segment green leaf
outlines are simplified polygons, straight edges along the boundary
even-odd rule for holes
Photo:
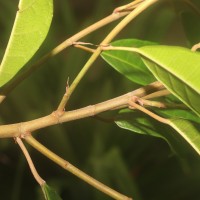
[[[48,32],[51,23],[53,10],[53,0],[20,0],[19,5],[19,9],[17,12],[15,20],[9,41],[2,61],[0,67],[0,87],[1,87],[11,80],[30,59],[35,53],[38,49],[44,40]]]
[[[143,62],[139,55],[134,54],[131,52],[126,52],[122,51],[118,50],[120,51],[104,51],[101,55],[103,59],[107,62],[116,70],[130,80],[135,83],[142,84],[140,85],[145,85],[155,81],[155,79],[146,67]],[[126,39],[122,40],[116,41],[110,44],[113,46],[117,46],[136,47],[140,47],[150,45],[154,45],[155,43],[147,41],[138,40],[136,39]]]
[[[155,126],[152,122],[151,118],[150,118],[142,113],[137,111],[133,111],[127,110],[126,109],[121,111],[120,112],[115,121],[116,124],[120,127],[127,130],[135,132],[141,134],[150,135],[155,137],[159,137],[163,139],[166,139],[159,133],[158,133]]]
[[[62,200],[60,197],[53,188],[49,187],[46,183],[42,185],[42,190],[45,197],[45,200]]]
[[[163,124],[162,124],[151,118],[145,114],[138,111],[122,110],[117,117],[115,121],[115,122],[119,127],[136,133],[141,134],[152,136],[164,139],[169,145],[174,152],[181,156],[185,156],[187,155],[189,151],[194,150],[199,154],[200,154],[200,125],[196,123],[191,123],[190,121],[183,119],[173,118],[175,119],[170,119],[170,126]],[[174,130],[173,130],[169,127],[171,126]]]
[[[200,124],[200,119],[195,113],[190,110],[185,110],[173,108],[174,109],[170,108],[172,109],[154,109],[155,112],[160,115],[166,118],[179,118],[191,121],[192,122],[194,122]]]
[[[196,52],[192,52],[191,50],[185,48],[170,46],[146,46],[138,49],[138,53],[142,55],[145,63],[156,78],[163,83],[170,92],[171,92],[183,102],[193,110],[196,114],[200,116],[200,104],[199,106],[200,98],[200,79],[199,81],[200,73],[200,53]]]
[[[189,144],[193,147],[196,152],[200,155],[200,128],[198,125],[198,128],[196,127],[190,122],[186,120],[182,119],[170,119],[170,126],[174,128]]]

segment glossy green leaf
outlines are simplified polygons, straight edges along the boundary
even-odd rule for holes
[[[115,120],[115,122],[119,127],[136,133],[141,134],[148,135],[161,138],[165,140],[167,139],[161,135],[163,134],[161,133],[159,133],[159,124],[157,123],[158,126],[156,128],[156,125],[152,119],[143,113],[137,111],[133,111],[125,109],[125,110],[120,111],[119,114]]]
[[[146,46],[138,49],[138,53],[142,55],[145,63],[156,78],[164,84],[169,91],[170,91],[189,107],[197,114],[200,116],[200,104],[199,106],[200,98],[200,53],[196,52],[192,52],[191,50],[185,48],[169,46]]]
[[[193,112],[189,110],[178,109],[176,108],[171,109],[167,108],[169,109],[154,109],[155,112],[159,115],[163,116],[165,118],[179,118],[191,121],[192,122],[194,122],[200,124],[200,117],[199,117]]]
[[[169,126],[164,124],[162,124],[155,120],[151,118],[145,114],[138,111],[123,110],[119,114],[116,119],[115,122],[119,127],[139,134],[143,134],[160,138],[164,139],[170,146],[173,151],[182,156],[186,155],[189,149],[191,150],[193,148],[199,155],[200,153],[200,125],[196,123],[191,123],[190,121],[183,119],[173,118],[175,119],[170,119],[170,123]],[[170,128],[171,125],[173,129]]]
[[[45,200],[62,200],[60,197],[53,188],[52,188],[45,183],[46,184],[42,185],[42,190],[45,197]]]
[[[38,49],[44,40],[49,30],[52,18],[53,12],[53,0],[20,0],[19,5],[19,9],[17,12],[15,20],[9,41],[2,61],[0,67],[0,88],[4,85],[14,77],[30,59],[35,53]]]
[[[133,82],[143,85],[145,85],[155,81],[155,79],[144,64],[140,56],[131,52],[117,51],[104,51],[101,55],[105,61],[109,63],[113,68]],[[148,41],[144,41],[135,39],[125,39],[123,40],[116,41],[110,44],[113,46],[118,46],[135,47],[139,47],[156,44]]]
[[[196,152],[200,155],[200,128],[198,125],[198,128],[194,126],[195,125],[186,120],[182,119],[170,119],[170,126],[174,128],[189,144],[193,147]]]

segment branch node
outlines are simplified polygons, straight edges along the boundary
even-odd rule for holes
[[[128,103],[128,107],[131,109],[136,108],[132,105],[134,101],[135,104],[137,101],[140,105],[141,101],[138,99],[141,99],[137,96],[131,96],[131,97]]]
[[[24,123],[22,122],[23,123],[19,123],[18,130],[17,138],[18,137],[22,139],[29,135],[31,135],[31,132],[25,129],[24,127]]]
[[[169,124],[169,120],[165,118],[159,116],[152,112],[148,110],[142,106],[136,103],[137,101],[138,103],[138,97],[133,96],[130,100],[129,103],[129,107],[130,109],[134,109],[134,108],[139,110],[153,118],[158,121],[162,123]]]
[[[74,41],[70,38],[68,39],[67,40],[67,41],[69,45],[69,46],[73,46],[74,45]]]
[[[63,122],[60,121],[60,117],[66,112],[64,110],[60,111],[62,110],[57,110],[51,113],[53,114],[51,114],[56,120],[57,121],[56,124],[60,124]]]
[[[25,139],[27,136],[31,136],[32,135],[30,131],[26,131],[24,132],[19,136],[21,139]]]

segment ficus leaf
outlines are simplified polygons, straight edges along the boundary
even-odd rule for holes
[[[11,80],[23,67],[31,58],[35,53],[38,49],[44,40],[48,32],[51,23],[53,12],[53,0],[20,0],[19,5],[19,9],[17,12],[15,20],[10,37],[3,59],[0,66],[0,87],[1,87]]]
[[[200,156],[200,127],[197,123],[193,123],[188,120],[175,118],[170,118],[169,121],[169,126],[162,124],[151,118],[145,114],[138,111],[123,110],[119,114],[116,119],[115,122],[119,127],[139,134],[143,134],[152,136],[164,139],[170,146],[172,150],[176,152],[177,154],[182,155],[187,154],[187,147],[192,147]],[[171,126],[175,131],[174,131],[169,127]]]
[[[191,145],[196,152],[200,155],[200,133],[199,126],[197,129],[191,122],[187,120],[181,119],[170,119],[170,123],[169,125],[175,129],[187,142]]]
[[[189,107],[198,115],[200,116],[200,108],[199,104],[200,94],[200,83],[199,79],[200,73],[200,52],[193,52],[190,50],[185,48],[172,46],[152,45],[154,46],[144,46],[139,48],[121,47],[108,47],[107,50],[111,50],[110,52],[111,56],[115,50],[121,53],[123,49],[123,51],[131,51],[140,55],[146,65],[152,73],[158,80],[164,84],[169,91],[177,97]],[[134,77],[138,74],[136,70],[136,74],[131,75]],[[139,79],[144,79],[141,75]]]
[[[165,85],[167,89],[171,92],[176,96],[189,107],[198,115],[200,116],[200,108],[199,104],[200,100],[200,83],[199,79],[200,75],[200,53],[196,52],[192,52],[191,50],[184,48],[180,47],[168,46],[145,46],[138,49],[138,53],[142,56],[145,63],[155,77]]]

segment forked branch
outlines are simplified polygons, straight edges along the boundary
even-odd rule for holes
[[[83,180],[97,189],[111,197],[118,200],[131,200],[131,198],[129,198],[126,196],[112,189],[98,181],[93,178],[80,170],[67,161],[57,155],[48,149],[40,143],[30,135],[27,135],[25,138],[26,141],[33,147],[41,153],[60,166],[71,173]]]
[[[98,114],[107,111],[115,109],[118,109],[122,107],[127,107],[129,104],[129,100],[134,96],[143,97],[157,91],[161,91],[164,90],[163,96],[164,95],[166,95],[165,89],[163,85],[159,82],[155,82],[153,83],[123,95],[95,105],[91,105],[86,107],[75,110],[64,112],[64,114],[60,116],[56,111],[47,116],[43,117],[33,120],[30,121],[13,124],[5,125],[1,125],[0,128],[0,138],[17,137],[23,137],[28,133],[33,133],[33,131],[50,126],[79,119],[97,115]],[[161,95],[159,92],[159,96]]]
[[[67,93],[65,94],[64,95],[58,107],[58,112],[62,112],[64,110],[67,103],[71,95],[76,88],[79,83],[93,64],[100,54],[102,50],[101,46],[110,43],[113,38],[116,37],[119,32],[124,29],[124,27],[128,24],[136,17],[146,9],[150,6],[158,1],[158,0],[147,0],[141,3],[135,5],[137,5],[134,10],[121,21],[105,38],[101,43],[99,47],[96,49],[92,55],[88,60],[74,80],[69,88]]]

